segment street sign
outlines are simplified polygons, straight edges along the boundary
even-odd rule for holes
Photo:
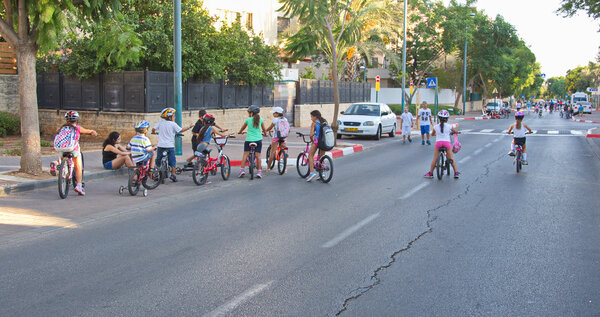
[[[375,87],[377,92],[380,91],[380,76],[376,76],[376,87]]]
[[[411,96],[413,93],[413,89],[414,85],[413,87],[413,82],[411,79],[410,84],[410,92]]]
[[[437,78],[427,78],[426,80],[427,84],[427,88],[436,88],[437,86]]]
[[[497,88],[494,88],[493,92],[491,93],[495,94],[498,94],[498,92]]]
[[[542,79],[545,79],[546,78],[546,74],[542,73],[541,76]]]
[[[522,95],[521,98],[524,99],[525,97],[525,95]]]
[[[599,89],[595,89],[588,87],[587,90],[587,92],[597,92],[598,90]]]

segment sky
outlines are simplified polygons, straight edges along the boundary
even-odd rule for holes
[[[588,17],[586,13],[582,12],[571,18],[564,18],[554,13],[560,6],[560,0],[478,0],[475,6],[479,9],[485,11],[487,15],[493,18],[498,14],[502,15],[506,21],[514,25],[519,35],[523,39],[533,52],[542,68],[542,73],[546,74],[547,78],[566,75],[567,70],[586,65],[591,61],[595,61],[600,45],[600,20],[596,21]]]

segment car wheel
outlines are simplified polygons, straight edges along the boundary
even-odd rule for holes
[[[396,124],[394,124],[394,125],[390,133],[389,132],[389,137],[393,137],[391,138],[395,137],[396,133]]]
[[[375,140],[380,140],[381,138],[382,131],[381,130],[381,126],[382,125],[378,126],[378,129],[374,137]]]

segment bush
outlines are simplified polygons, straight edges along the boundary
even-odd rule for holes
[[[16,115],[10,113],[4,112],[0,112],[0,138],[9,135],[20,135],[20,118]]]

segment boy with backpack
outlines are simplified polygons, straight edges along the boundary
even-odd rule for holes
[[[271,166],[271,162],[275,159],[276,152],[279,141],[282,147],[286,147],[286,138],[288,137],[290,128],[289,123],[283,114],[283,109],[280,107],[275,107],[271,112],[274,117],[272,123],[266,130],[269,131],[274,128],[272,139],[270,154],[269,159],[268,157],[267,167]]]

